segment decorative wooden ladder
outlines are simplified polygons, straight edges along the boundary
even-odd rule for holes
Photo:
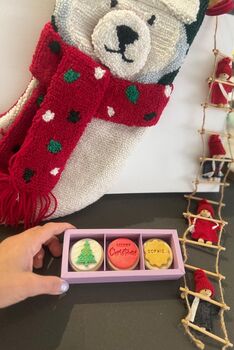
[[[200,165],[198,173],[194,182],[193,183],[195,188],[193,193],[185,196],[188,201],[187,211],[183,215],[188,221],[188,227],[180,240],[181,242],[186,272],[184,279],[184,287],[180,288],[182,295],[185,300],[188,311],[188,316],[181,321],[187,334],[199,349],[205,349],[205,344],[191,330],[195,330],[196,332],[211,338],[221,344],[223,350],[233,346],[229,339],[224,316],[225,312],[230,309],[224,299],[223,280],[225,280],[225,276],[220,271],[220,261],[221,253],[227,249],[222,246],[222,239],[225,232],[225,228],[228,223],[222,219],[222,210],[225,205],[224,200],[224,195],[225,189],[229,186],[228,179],[230,168],[234,161],[230,141],[234,136],[230,132],[227,125],[225,131],[221,133],[214,132],[206,129],[207,113],[208,109],[213,108],[220,108],[222,112],[228,114],[234,111],[231,107],[227,107],[221,108],[209,102],[212,89],[214,82],[220,82],[215,75],[217,64],[220,57],[228,57],[217,49],[218,16],[217,16],[214,39],[214,64],[213,75],[208,80],[210,87],[205,103],[203,105],[203,117],[202,126],[199,132],[201,136],[203,147],[203,154],[200,160]],[[192,246],[199,246],[215,252],[216,259],[215,262],[215,271],[202,270],[207,274],[208,277],[216,279],[219,287],[220,301],[213,300],[194,292],[189,289],[187,271],[195,271],[201,267],[190,265],[188,263],[189,258],[188,253],[188,249]],[[227,139],[228,149],[229,147],[230,158],[219,160],[227,162],[227,171],[222,181],[222,182],[209,181],[201,180],[200,178],[205,161],[213,159],[206,157],[206,135],[211,135],[213,134],[217,134]],[[221,328],[223,333],[223,337],[218,336],[194,324],[189,321],[189,316],[191,309],[188,297],[189,295],[200,298],[220,307],[220,311],[219,315]],[[217,207],[218,219],[205,218],[191,213],[191,208],[193,201],[201,201],[203,198],[197,196],[200,184],[204,184],[205,183],[220,186],[220,200],[216,201],[208,200],[209,203]],[[204,220],[208,220],[220,225],[220,231],[219,240],[217,245],[211,245],[189,239],[189,233],[193,218],[201,218]],[[229,83],[233,88],[233,98],[234,96],[234,83]]]

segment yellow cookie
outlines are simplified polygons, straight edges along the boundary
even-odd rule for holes
[[[144,250],[145,264],[146,268],[151,270],[158,269],[167,269],[171,267],[173,260],[173,255],[172,251],[170,247],[167,243],[162,240],[158,239],[150,239],[144,243]]]

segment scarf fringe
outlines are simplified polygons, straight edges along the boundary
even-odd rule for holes
[[[25,229],[38,225],[42,221],[47,219],[54,214],[57,208],[58,203],[56,198],[51,192],[47,194],[41,194],[30,192],[19,192],[11,179],[10,175],[0,174],[0,224],[3,224],[16,227],[23,222]]]

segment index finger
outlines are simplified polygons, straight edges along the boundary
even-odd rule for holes
[[[60,235],[60,234],[69,229],[73,229],[76,228],[72,225],[68,223],[49,223],[42,226],[36,227],[32,229],[25,231],[24,234],[25,237],[30,238],[36,247],[36,248],[40,247],[44,244],[54,236]]]

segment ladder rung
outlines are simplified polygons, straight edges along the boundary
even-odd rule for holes
[[[223,344],[230,347],[233,347],[233,344],[228,340],[226,340],[213,334],[213,333],[207,331],[192,323],[185,319],[181,319],[183,320],[181,322],[185,325],[191,328],[192,328],[197,331],[204,334],[205,335]]]
[[[200,161],[202,162],[207,161],[213,161],[218,162],[233,163],[234,161],[234,159],[226,159],[228,158],[217,159],[206,157],[200,157]]]
[[[234,83],[230,81],[222,81],[222,80],[211,77],[210,78],[209,76],[208,81],[212,83],[212,82],[215,83],[213,82],[221,83],[221,84],[230,86],[234,88]]]
[[[203,247],[205,247],[218,250],[222,251],[226,251],[226,248],[221,246],[214,245],[210,245],[205,243],[203,243],[196,241],[186,239],[182,238],[180,238],[178,239],[182,242],[184,242],[188,244],[195,245]]]
[[[195,200],[196,201],[200,201],[204,199],[205,198],[195,196],[187,195],[183,196],[187,199]],[[221,205],[223,207],[227,206],[226,205],[225,203],[221,203],[216,201],[208,200],[207,201],[207,202],[214,205],[219,205],[217,206]]]
[[[193,181],[194,184],[199,185],[199,184],[202,185],[202,184],[211,185],[219,186],[228,187],[230,186],[230,183],[226,183],[210,180],[201,180],[197,181]]]
[[[215,132],[210,130],[202,129],[204,130],[200,129],[198,131],[201,135],[204,134],[212,135],[216,135],[228,138],[229,139],[233,138],[234,136],[234,135],[230,134],[232,133],[227,133]]]
[[[225,280],[226,277],[221,274],[219,274],[206,270],[202,269],[205,273],[210,276],[213,277],[217,278],[221,280]],[[185,268],[189,269],[187,270],[195,271],[201,269],[201,268],[196,267],[191,265],[185,264]]]
[[[180,291],[182,291],[182,292],[193,296],[196,297],[201,298],[199,299],[203,300],[220,307],[224,309],[225,310],[229,311],[230,309],[231,308],[227,305],[223,303],[221,303],[217,301],[203,295],[202,294],[191,291],[190,290],[186,288],[180,287]]]
[[[211,218],[206,218],[199,215],[195,215],[191,213],[184,213],[183,214],[185,217],[189,217],[201,219],[203,220],[212,222],[221,224],[222,225],[228,225],[228,222],[221,220],[219,220]]]
[[[220,107],[217,105],[210,103],[205,102],[207,103],[201,105],[205,108],[206,108],[210,107],[218,109],[221,109],[225,111],[226,112],[232,112],[234,109],[230,107]]]

